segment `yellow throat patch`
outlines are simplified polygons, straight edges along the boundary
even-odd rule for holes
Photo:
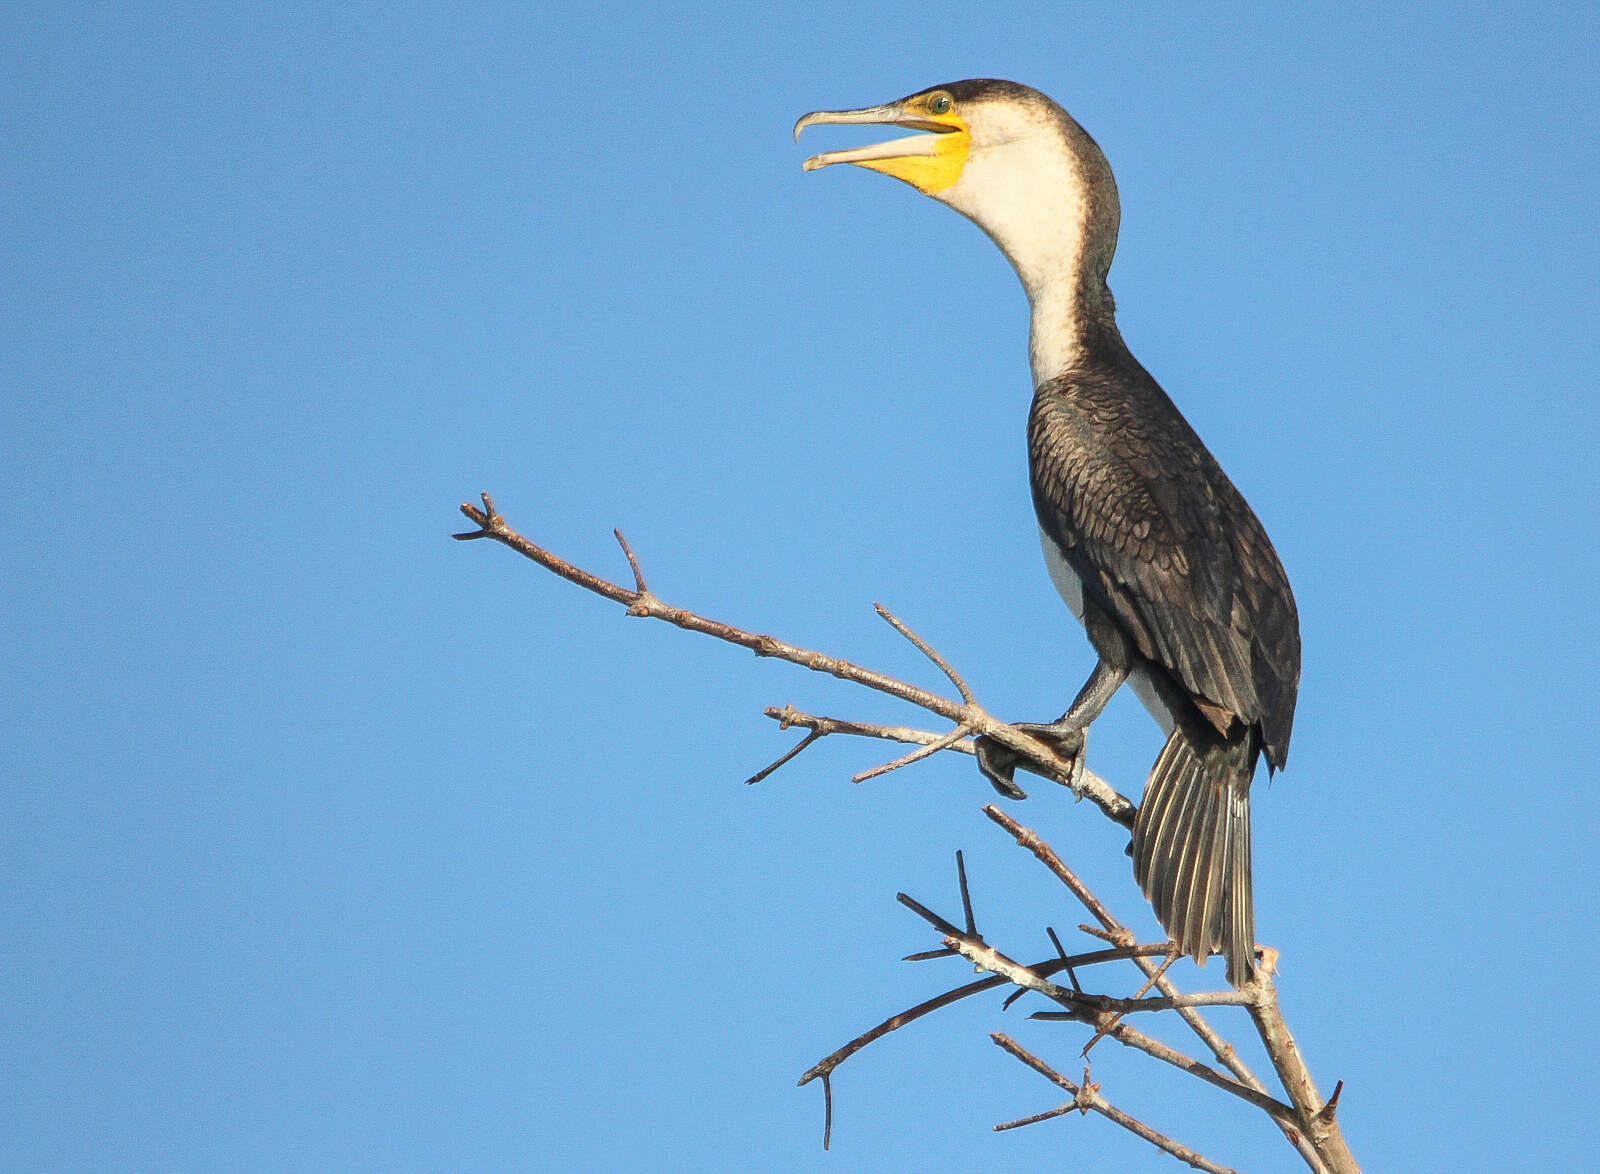
[[[958,119],[949,119],[947,124],[956,126],[952,131],[916,136],[906,142],[927,143],[930,152],[856,161],[855,165],[885,174],[909,184],[925,194],[931,195],[952,186],[960,177],[970,151],[970,135],[965,124]]]

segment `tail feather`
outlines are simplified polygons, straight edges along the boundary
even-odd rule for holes
[[[1225,852],[1231,818],[1225,809],[1228,801],[1223,787],[1203,786],[1204,800],[1194,819],[1195,830],[1185,854],[1185,877],[1190,890],[1178,908],[1185,912],[1184,921],[1200,937],[1182,943],[1187,952],[1206,951],[1223,940],[1219,915],[1227,893]]]
[[[1170,889],[1174,939],[1186,954],[1209,955],[1208,927],[1199,918],[1200,910],[1194,906],[1203,903],[1209,872],[1208,866],[1214,829],[1220,821],[1216,817],[1217,788],[1207,785],[1201,777],[1196,785],[1191,785],[1189,802],[1183,810],[1182,820],[1176,824],[1178,839],[1174,846]]]
[[[1226,958],[1228,982],[1239,987],[1252,973],[1254,950],[1249,789],[1257,752],[1253,741],[1210,747],[1197,754],[1179,730],[1170,737],[1152,771],[1136,821],[1133,839],[1135,876],[1162,925],[1182,951],[1201,963],[1219,948]]]
[[[1167,785],[1159,788],[1147,787],[1144,805],[1140,810],[1140,823],[1148,828],[1147,837],[1151,842],[1168,845],[1170,850],[1141,857],[1136,852],[1136,877],[1147,893],[1153,890],[1171,893],[1177,862],[1170,845],[1176,842],[1175,829],[1187,823],[1187,812],[1199,792],[1191,775],[1198,769],[1198,762],[1190,755],[1170,763],[1168,772],[1163,774],[1159,760],[1152,777],[1161,774]],[[1150,811],[1149,821],[1145,821],[1146,808]]]
[[[1228,905],[1230,940],[1247,943],[1240,978],[1248,977],[1254,958],[1254,930],[1251,832],[1248,782],[1242,787],[1234,788],[1230,793],[1230,804],[1238,810],[1230,816],[1229,825],[1232,830],[1228,856],[1229,889],[1231,899]],[[1230,953],[1229,974],[1232,983],[1235,966]]]

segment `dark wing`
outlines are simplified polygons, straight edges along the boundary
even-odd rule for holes
[[[1301,663],[1297,613],[1287,577],[1259,520],[1164,392],[1130,355],[1119,363],[1075,369],[1037,389],[1029,426],[1030,459],[1039,521],[1084,583],[1086,595],[1120,623],[1144,658],[1165,669],[1202,709],[1224,711],[1260,728],[1268,762],[1282,767],[1290,738]]]

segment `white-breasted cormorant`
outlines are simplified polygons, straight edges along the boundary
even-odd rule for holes
[[[825,123],[884,124],[919,132],[894,141],[813,156],[806,170],[849,162],[902,180],[969,217],[994,240],[1020,276],[1031,305],[1030,353],[1035,391],[1028,427],[1030,481],[1051,580],[1083,624],[1099,661],[1067,712],[1055,722],[1023,727],[1081,753],[1083,733],[1126,680],[1169,735],[1146,786],[1132,836],[1136,878],[1174,942],[1200,962],[1220,948],[1235,987],[1250,978],[1254,956],[1249,789],[1261,753],[1273,771],[1285,765],[1301,668],[1297,611],[1285,572],[1259,520],[1167,395],[1132,355],[1117,328],[1107,277],[1117,242],[1120,208],[1113,174],[1099,146],[1060,106],[1035,90],[1011,82],[977,79],[936,87],[880,107],[807,113],[794,129]],[[979,766],[1001,792],[1016,797],[1015,756],[992,740],[979,739]]]

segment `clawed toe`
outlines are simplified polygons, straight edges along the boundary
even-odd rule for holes
[[[977,737],[975,744],[977,762],[980,771],[1001,795],[1016,800],[1024,799],[1028,796],[1014,781],[1014,772],[1021,759],[1017,752],[985,735]]]
[[[1014,781],[1015,770],[1023,763],[1025,756],[984,734],[975,740],[975,749],[979,770],[1001,795],[1014,799],[1026,799],[1026,793]],[[1011,727],[1050,744],[1061,759],[1072,760],[1073,766],[1068,784],[1076,794],[1086,740],[1086,730],[1074,728],[1063,729],[1060,722],[1044,724],[1019,723]]]
[[[1034,724],[1030,723],[1019,723],[1013,727],[1051,744],[1061,758],[1075,758],[1081,755],[1086,741],[1086,732],[1083,728],[1062,729],[1059,723]]]

